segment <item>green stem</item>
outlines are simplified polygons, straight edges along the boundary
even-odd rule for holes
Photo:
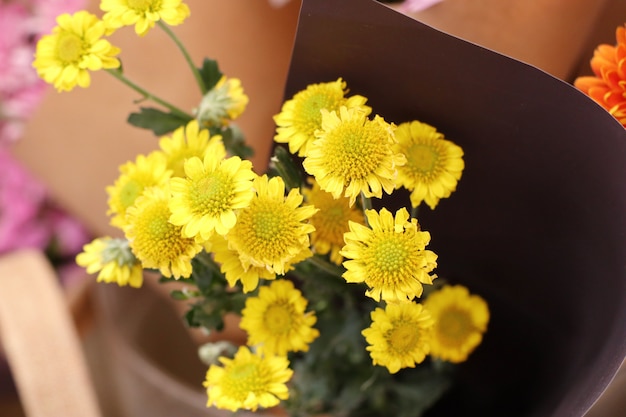
[[[216,263],[210,254],[204,251],[202,251],[196,255],[196,259],[205,266],[209,268],[219,275],[221,275],[221,271],[219,266]]]
[[[168,102],[150,93],[133,82],[123,75],[119,69],[104,69],[109,73],[126,85],[143,96],[144,98],[152,101],[159,104],[168,109],[173,113],[185,119],[193,119],[193,116],[176,107]]]
[[[366,225],[369,226],[369,224],[366,214],[365,216],[365,211],[373,208],[372,205],[371,199],[365,196],[364,193],[361,193],[361,200],[365,222]]]
[[[323,259],[323,258],[314,255],[308,258],[304,261],[329,274],[338,277],[342,276],[345,270],[342,268]]]
[[[418,216],[420,207],[420,205],[412,207],[411,212],[411,218],[416,218],[417,220]]]
[[[207,89],[198,69],[194,64],[192,59],[184,45],[180,40],[174,33],[163,21],[159,20],[157,24],[172,40],[176,45],[183,55],[194,76],[203,96],[207,93]]]

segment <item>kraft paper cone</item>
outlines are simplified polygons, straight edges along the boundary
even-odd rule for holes
[[[285,95],[287,99],[310,83],[332,81],[342,76],[352,93],[365,95],[376,113],[396,123],[417,119],[433,125],[465,150],[466,167],[456,193],[441,202],[435,211],[422,209],[419,216],[422,227],[432,233],[430,248],[438,254],[438,276],[465,285],[488,301],[493,316],[484,342],[461,368],[458,383],[427,416],[582,416],[611,381],[626,352],[626,185],[626,131],[609,114],[571,86],[535,68],[430,28],[371,0],[304,0]]]

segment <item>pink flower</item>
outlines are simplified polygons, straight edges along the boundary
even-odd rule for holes
[[[282,7],[287,4],[290,0],[269,0],[270,5],[274,7],[278,8]]]
[[[77,11],[84,7],[85,3],[85,0],[34,0],[31,2],[34,7],[34,15],[31,25],[35,32],[41,35],[49,33],[56,24],[56,17],[64,13],[72,13]]]
[[[30,29],[30,16],[27,9],[21,4],[1,2],[0,7],[0,144],[14,141],[21,136],[24,120],[33,112],[43,93],[44,84],[38,77],[31,65],[34,49],[34,34]]]
[[[408,12],[419,12],[426,9],[431,7],[443,1],[444,0],[405,0],[399,10],[405,13]]]
[[[53,251],[52,256],[63,258],[73,257],[82,250],[82,247],[90,241],[91,237],[81,222],[54,205],[48,205],[45,210],[44,217],[53,239],[51,251]]]
[[[26,170],[16,161],[7,150],[0,149],[0,253],[21,248],[37,248],[44,249],[50,240],[51,234],[45,222],[40,215],[40,210],[46,199],[46,189],[42,184],[30,176]]]
[[[0,146],[15,141],[22,135],[24,124],[33,113],[40,101],[46,89],[46,85],[37,75],[32,63],[36,45],[36,40],[42,35],[50,32],[55,25],[56,16],[62,13],[75,11],[82,6],[84,0],[38,0],[31,2],[10,2],[0,1]]]

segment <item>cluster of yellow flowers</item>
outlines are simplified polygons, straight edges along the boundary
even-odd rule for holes
[[[315,229],[311,236],[311,246],[315,254],[331,254],[330,260],[345,267],[342,277],[349,283],[366,283],[366,295],[387,305],[372,312],[372,326],[364,331],[374,364],[386,366],[391,373],[423,361],[426,353],[453,362],[465,361],[472,350],[479,344],[489,318],[487,306],[481,298],[472,295],[462,286],[448,286],[430,295],[423,306],[413,301],[423,295],[423,284],[432,284],[436,276],[430,275],[436,266],[437,255],[426,248],[430,240],[430,233],[421,230],[415,215],[420,204],[425,201],[433,210],[441,198],[449,197],[455,189],[464,167],[462,149],[448,140],[432,126],[415,120],[395,126],[378,115],[368,119],[372,109],[365,105],[367,98],[360,96],[344,97],[347,93],[346,83],[340,78],[333,82],[310,85],[284,104],[281,113],[276,116],[277,129],[276,142],[288,144],[290,151],[304,158],[302,164],[313,186],[305,191],[309,202],[322,208],[310,220]],[[382,198],[384,190],[388,195],[402,187],[409,189],[413,216],[403,207],[394,215],[385,208],[378,211],[371,209],[370,197]],[[361,207],[353,208],[360,195]]]
[[[120,53],[120,49],[112,45],[105,37],[112,34],[115,30],[123,26],[135,26],[136,33],[143,37],[158,22],[163,21],[171,25],[181,24],[189,15],[189,8],[180,0],[144,1],[102,0],[100,7],[105,12],[102,19],[84,10],[71,14],[63,14],[57,18],[58,25],[53,29],[53,33],[45,36],[38,42],[34,64],[40,77],[60,91],[69,91],[77,85],[81,87],[88,87],[90,83],[89,71],[118,68],[120,63],[116,56]]]
[[[248,160],[232,154],[218,130],[243,113],[248,101],[238,80],[223,77],[208,90],[193,117],[159,140],[159,149],[121,165],[116,182],[107,188],[110,222],[124,232],[124,238],[101,237],[86,246],[76,261],[101,281],[141,287],[144,270],[157,270],[165,277],[192,279],[198,259],[217,268],[232,290],[246,294],[240,325],[248,334],[248,346],[239,347],[233,358],[223,357],[207,371],[208,405],[233,410],[274,406],[289,397],[288,383],[293,373],[288,354],[307,351],[321,333],[315,326],[319,318],[298,284],[289,279],[289,273],[303,262],[332,272],[346,283],[364,285],[364,294],[379,305],[371,313],[371,325],[361,331],[373,364],[383,366],[392,374],[423,362],[427,356],[455,363],[464,361],[481,341],[490,317],[486,302],[461,286],[444,286],[430,292],[422,304],[416,301],[436,277],[437,255],[426,248],[431,234],[422,230],[415,216],[422,201],[434,210],[441,199],[451,196],[464,169],[463,151],[430,125],[415,120],[397,126],[372,113],[365,96],[349,96],[344,79],[310,85],[285,102],[275,120],[277,127],[275,141],[286,145],[301,161],[308,178],[296,187],[280,176],[258,175]],[[163,22],[177,26],[189,15],[189,8],[179,0],[103,0],[100,7],[105,13],[102,20],[84,11],[59,17],[54,33],[40,40],[34,64],[42,78],[62,91],[89,86],[89,71],[119,68],[118,50],[102,37],[123,26],[133,25],[140,37],[157,24],[172,35]],[[393,214],[386,209],[374,210],[370,201],[401,188],[410,190],[411,212],[403,208]],[[119,72],[111,72],[128,85],[140,91]],[[186,115],[171,106],[166,106],[174,113]],[[315,273],[305,279],[316,280]]]

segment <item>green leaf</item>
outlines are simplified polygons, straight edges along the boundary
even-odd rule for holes
[[[189,298],[183,291],[179,290],[172,290],[170,294],[173,299],[178,300],[186,300]]]
[[[271,176],[276,176],[278,175],[282,177],[288,189],[299,188],[305,183],[302,176],[302,171],[297,167],[293,156],[282,146],[276,146],[274,150],[274,156],[271,158],[269,170]]]
[[[186,300],[200,296],[200,293],[197,291],[187,289],[189,288],[185,288],[182,290],[172,290],[170,293],[171,297],[176,300]]]
[[[207,91],[211,90],[217,83],[221,78],[223,74],[219,69],[217,61],[206,58],[205,57],[202,67],[198,68],[201,77],[203,81]]]
[[[224,327],[224,323],[223,319],[224,315],[224,311],[211,303],[203,302],[201,301],[191,306],[190,310],[185,315],[185,321],[189,327],[202,327],[211,331],[221,331]]]
[[[139,113],[131,113],[127,121],[132,125],[141,128],[152,130],[156,136],[160,136],[171,132],[177,128],[185,125],[193,119],[190,117],[184,117],[159,110],[155,108],[141,107]]]
[[[254,152],[252,148],[246,144],[244,135],[236,124],[231,124],[231,125],[217,133],[221,135],[225,146],[229,153],[238,156],[243,159],[247,159],[253,156]]]

